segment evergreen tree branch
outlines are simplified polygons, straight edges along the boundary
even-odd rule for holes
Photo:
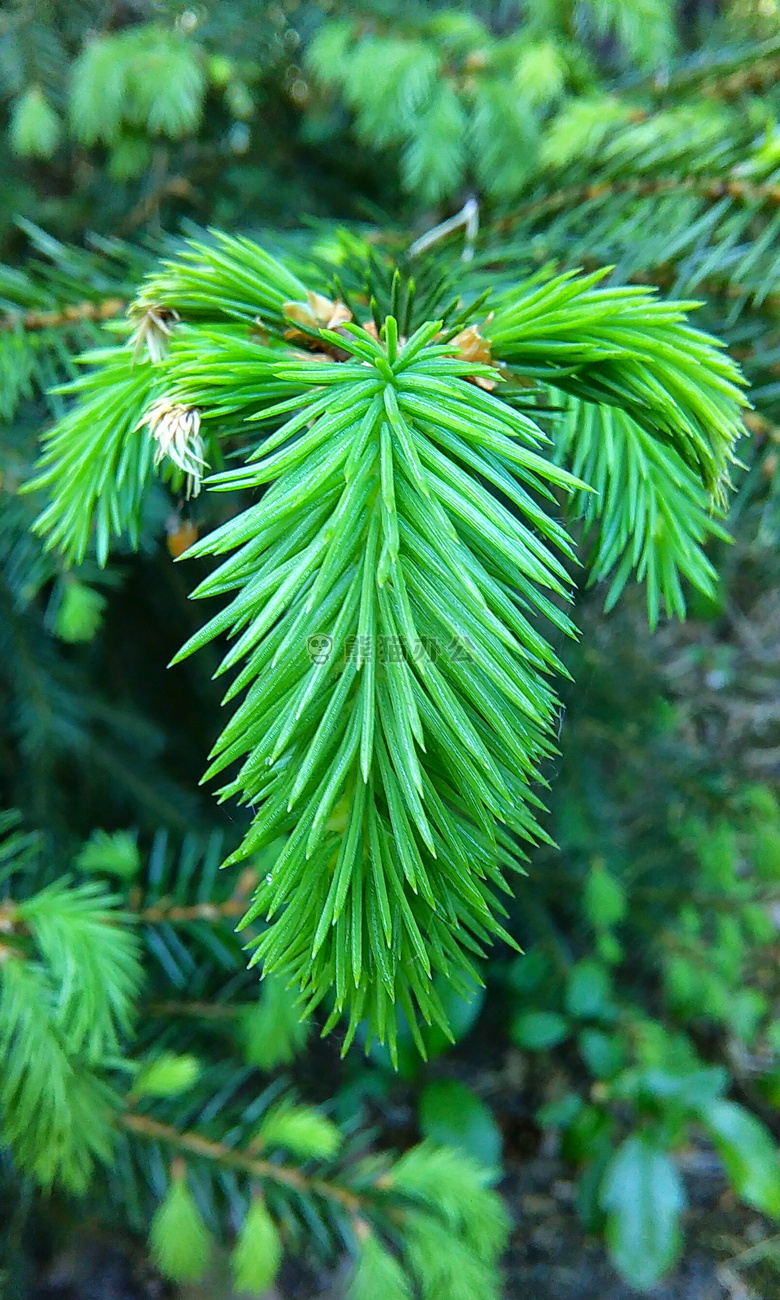
[[[623,195],[649,197],[667,194],[695,194],[714,202],[729,197],[751,206],[765,204],[770,206],[780,204],[780,185],[775,182],[760,182],[720,175],[706,176],[670,176],[610,178],[564,187],[537,199],[532,199],[511,215],[497,218],[492,224],[491,230],[502,235],[511,234],[516,227],[526,221],[547,216],[558,211],[573,212],[583,203]]]
[[[396,1005],[416,1031],[416,1015],[447,1029],[433,974],[465,988],[490,936],[509,938],[496,917],[509,872],[521,870],[522,844],[542,836],[535,818],[540,761],[552,752],[556,700],[547,677],[560,666],[534,619],[571,631],[559,603],[568,599],[570,540],[545,503],[583,487],[548,454],[545,434],[521,409],[523,387],[541,380],[589,402],[624,410],[645,432],[649,446],[670,447],[691,469],[681,491],[693,494],[696,474],[711,493],[723,493],[742,403],[737,368],[685,320],[685,304],[659,302],[641,288],[600,287],[601,275],[532,276],[481,304],[488,318],[478,327],[457,299],[440,320],[422,314],[442,298],[413,300],[399,273],[377,271],[369,299],[374,320],[356,326],[346,301],[326,299],[251,241],[218,235],[211,243],[191,242],[148,279],[132,312],[142,323],[134,343],[91,357],[95,367],[70,389],[86,393],[50,434],[36,483],[54,493],[37,526],[70,555],[82,554],[96,513],[99,555],[106,552],[109,532],[139,507],[154,441],[182,469],[204,459],[205,443],[236,438],[246,461],[209,479],[214,491],[257,491],[259,499],[188,551],[221,559],[194,595],[227,597],[228,603],[183,647],[178,660],[226,631],[235,638],[219,671],[237,670],[225,699],[246,692],[215,748],[207,777],[232,769],[222,797],[237,795],[255,808],[252,825],[230,864],[285,840],[242,923],[262,915],[269,924],[251,940],[255,962],[302,988],[309,1012],[327,998],[331,1024],[347,1012],[349,1044],[362,1020],[395,1051]],[[680,609],[679,584],[666,566],[664,585],[673,607]],[[381,317],[377,294],[399,314]],[[382,265],[373,251],[357,264]],[[124,498],[112,504],[118,473]],[[401,656],[380,649],[404,644]]]
[[[656,75],[642,80],[626,79],[625,85],[633,91],[638,89],[659,99],[675,95],[685,96],[695,89],[711,95],[721,95],[728,97],[749,87],[773,84],[777,77],[773,75],[780,63],[780,37],[774,36],[762,41],[750,41],[722,48],[715,46],[683,61],[667,75],[660,78]]]
[[[181,906],[169,902],[165,900],[158,904],[140,909],[137,914],[138,920],[147,923],[165,922],[175,924],[196,921],[217,921],[242,915],[246,908],[246,897],[233,897],[218,903],[199,903]]]
[[[70,326],[83,322],[102,323],[115,320],[123,315],[128,303],[122,299],[114,297],[95,302],[87,300],[56,309],[48,310],[8,311],[0,317],[0,331],[14,332],[20,329],[24,331],[33,332]]]
[[[204,1137],[194,1132],[182,1132],[149,1116],[125,1110],[116,1120],[129,1132],[148,1140],[161,1142],[172,1149],[200,1157],[259,1179],[278,1183],[304,1195],[319,1195],[335,1201],[343,1208],[354,1214],[362,1205],[364,1199],[348,1189],[318,1177],[309,1177],[297,1168],[284,1166]]]

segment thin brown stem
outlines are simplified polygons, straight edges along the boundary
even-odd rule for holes
[[[240,916],[245,910],[247,902],[257,883],[257,874],[251,866],[243,870],[230,897],[218,903],[208,901],[187,905],[174,904],[170,898],[164,896],[154,904],[146,907],[141,906],[142,897],[140,889],[131,890],[129,905],[140,921],[151,923],[167,922],[172,923],[183,923],[201,920],[214,921]]]
[[[219,1004],[200,1001],[158,1001],[149,1004],[148,1010],[152,1015],[195,1016],[200,1019],[217,1021],[235,1019],[247,1005],[255,1005],[251,1003]]]
[[[246,907],[246,899],[232,897],[220,903],[205,902],[186,906],[174,905],[163,898],[158,904],[139,910],[138,920],[154,923],[163,921],[177,923],[201,920],[212,921],[241,915]]]
[[[696,193],[713,201],[728,196],[745,203],[765,202],[780,205],[780,185],[773,183],[762,184],[735,178],[709,177],[687,177],[671,176],[596,182],[586,185],[564,187],[522,208],[512,215],[497,221],[494,228],[504,233],[510,230],[519,222],[566,208],[573,209],[585,202],[606,196],[632,193],[640,197],[685,191]]]
[[[303,1194],[314,1194],[336,1201],[351,1214],[361,1209],[362,1198],[350,1191],[321,1179],[308,1177],[299,1170],[276,1164],[192,1132],[181,1132],[174,1127],[147,1116],[128,1111],[119,1116],[119,1121],[126,1130],[148,1140],[161,1142],[175,1150],[204,1158],[226,1167],[236,1169],[258,1179],[274,1181]]]
[[[123,314],[127,305],[124,300],[117,298],[110,298],[99,302],[86,301],[49,311],[8,312],[0,316],[0,332],[13,332],[19,329],[30,332],[34,332],[49,328],[54,328],[85,321],[100,322],[115,319]]]

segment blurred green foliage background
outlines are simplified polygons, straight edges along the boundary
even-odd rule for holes
[[[171,1097],[224,1097],[226,1131],[247,1070],[287,1080],[353,1130],[375,1126],[385,1143],[402,1147],[421,1134],[499,1169],[517,1111],[571,1165],[583,1231],[604,1234],[614,1264],[629,1283],[651,1287],[680,1257],[686,1191],[679,1171],[693,1152],[716,1152],[737,1196],[770,1219],[780,1217],[780,983],[777,972],[780,889],[780,336],[776,319],[780,294],[780,19],[774,0],[674,4],[669,0],[478,0],[471,5],[224,0],[201,4],[49,0],[10,0],[0,12],[0,771],[3,806],[18,808],[36,844],[9,841],[7,880],[21,863],[39,886],[66,869],[111,881],[148,930],[146,1003],[170,1008],[140,1039],[174,1057]],[[161,899],[206,903],[217,886],[213,838],[235,839],[234,815],[197,786],[220,712],[208,655],[167,675],[163,665],[198,624],[186,596],[192,580],[171,562],[215,516],[158,485],[147,507],[139,552],[67,572],[28,531],[37,506],[16,491],[29,473],[39,432],[62,407],[46,390],[73,373],[73,354],[103,339],[145,270],[173,236],[207,226],[252,233],[293,254],[378,228],[411,241],[474,198],[479,202],[474,271],[486,283],[541,267],[615,266],[612,277],[703,302],[698,321],[724,339],[752,382],[752,402],[727,532],[701,524],[718,577],[709,598],[688,591],[688,623],[666,621],[657,577],[637,544],[622,605],[606,614],[602,587],[580,591],[582,647],[565,650],[576,684],[568,688],[547,828],[558,846],[535,853],[508,922],[527,956],[498,952],[472,1002],[453,999],[454,1051],[431,1032],[427,1067],[407,1042],[398,1079],[381,1051],[336,1062],[308,1039],[284,991],[248,977],[228,918],[155,931]],[[4,1163],[5,1284],[21,1297],[33,1286],[28,1224],[49,1215],[52,1241],[87,1213],[79,1202],[45,1209]],[[150,1215],[127,1191],[135,1178],[157,1194],[162,1184],[153,1162],[111,1182],[112,1221],[140,1234]],[[744,1271],[760,1264],[765,1294],[780,1295],[780,1256],[769,1228]],[[615,577],[607,540],[582,531],[596,578]],[[335,1235],[313,1228],[298,1248],[332,1259]],[[208,1228],[229,1238],[230,1212],[217,1205]],[[157,1262],[177,1275],[158,1220]],[[620,524],[629,537],[642,533],[635,517]]]

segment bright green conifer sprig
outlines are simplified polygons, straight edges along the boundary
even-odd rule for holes
[[[232,863],[284,838],[285,844],[245,919],[266,918],[253,958],[301,988],[310,1009],[327,998],[332,1022],[349,1014],[348,1043],[361,1020],[393,1044],[397,1014],[445,1023],[431,978],[437,972],[456,985],[475,977],[473,958],[502,930],[498,897],[522,862],[522,844],[537,837],[539,763],[551,753],[557,705],[549,676],[561,668],[545,636],[545,625],[567,634],[572,546],[560,521],[557,493],[583,493],[586,487],[556,461],[587,469],[600,495],[585,511],[603,524],[598,573],[635,567],[649,579],[651,608],[680,606],[678,569],[704,588],[712,580],[703,555],[702,492],[723,495],[743,401],[734,364],[685,319],[685,304],[665,303],[643,288],[600,287],[600,275],[535,276],[480,303],[481,326],[469,320],[468,298],[435,312],[455,273],[419,276],[435,287],[416,298],[398,275],[378,276],[376,292],[332,302],[248,240],[216,235],[211,244],[192,243],[148,279],[131,313],[136,333],[126,346],[87,358],[100,364],[75,384],[92,394],[50,433],[37,483],[53,493],[38,528],[74,558],[83,555],[93,518],[101,556],[111,533],[134,527],[154,440],[174,464],[174,484],[229,455],[239,463],[208,480],[215,492],[251,491],[257,498],[188,553],[224,557],[194,595],[230,597],[227,604],[183,649],[179,658],[224,633],[233,639],[220,671],[234,673],[226,700],[245,694],[215,748],[207,777],[230,771],[222,797],[237,796],[253,808],[254,820]],[[669,559],[668,540],[649,527],[637,552],[636,521],[649,507],[640,503],[634,428],[645,438],[650,464],[674,456],[686,466],[673,489],[694,519]],[[523,410],[531,382],[571,396],[603,416],[614,451],[597,465],[585,448],[593,427],[573,424],[557,449]],[[621,521],[614,500],[626,481],[636,511]],[[378,255],[360,251],[361,275]]]
[[[189,968],[206,930],[212,967],[236,989],[237,945],[219,905],[200,902],[218,867],[218,843],[189,839],[169,858],[159,835],[145,876],[134,839],[122,832],[92,836],[74,864],[86,877],[45,882],[52,867],[39,836],[18,830],[19,814],[0,811],[0,1041],[5,1067],[0,1078],[0,1112],[5,1164],[45,1191],[55,1185],[102,1203],[120,1189],[133,1228],[148,1228],[153,1259],[163,1274],[176,1282],[200,1280],[210,1263],[216,1234],[232,1243],[232,1269],[236,1291],[258,1293],[272,1285],[284,1255],[298,1252],[304,1235],[324,1263],[352,1256],[354,1300],[370,1300],[377,1269],[407,1293],[465,1298],[461,1277],[469,1278],[469,1299],[495,1300],[498,1293],[497,1261],[506,1239],[507,1219],[489,1172],[465,1153],[422,1142],[398,1158],[378,1150],[367,1156],[363,1134],[346,1135],[322,1110],[296,1101],[279,1078],[262,1081],[240,1050],[205,1049],[203,1058],[183,1050],[192,1040],[171,1018],[171,1004],[150,1003],[142,975],[156,984],[151,954],[165,949],[163,933],[175,923],[182,938],[176,949]],[[265,1005],[272,980],[239,1004],[264,1037],[265,1069],[290,1059],[278,1007],[285,990],[276,983],[276,1006]],[[444,1291],[438,1255],[444,1242],[457,1263]],[[178,986],[179,970],[169,948],[162,987]],[[102,874],[118,877],[120,894],[109,893]],[[131,882],[132,910],[118,909]]]
[[[142,981],[139,944],[117,902],[101,883],[88,880],[76,885],[63,878],[24,898],[25,877],[36,872],[35,838],[13,833],[19,817],[11,811],[0,813],[0,852],[4,888],[11,873],[18,873],[15,884],[22,882],[22,898],[5,897],[0,906],[0,1049],[4,1062],[0,1087],[3,1138],[19,1167],[48,1189],[55,1181],[79,1193],[87,1187],[95,1161],[108,1161],[112,1148],[112,1123],[122,1100],[108,1071],[118,1060],[133,1020]]]
[[[485,327],[495,356],[580,398],[623,409],[656,438],[669,444],[696,472],[712,495],[722,499],[734,445],[741,435],[740,406],[744,405],[738,369],[716,340],[687,324],[686,313],[698,303],[664,301],[642,286],[598,286],[606,272],[601,270],[584,277],[569,271],[551,280],[539,275],[519,290],[513,286],[497,299],[496,317]]]
[[[228,693],[249,689],[218,744],[208,777],[241,759],[243,766],[223,792],[259,805],[255,821],[234,862],[286,834],[288,842],[248,915],[277,918],[258,940],[255,959],[296,979],[315,1005],[335,987],[335,1015],[350,1007],[353,1030],[364,1015],[384,1038],[396,996],[413,1021],[413,998],[426,1019],[444,1019],[429,980],[434,969],[452,978],[474,972],[469,959],[499,928],[494,895],[518,857],[510,832],[525,840],[535,835],[529,790],[540,758],[548,752],[556,702],[544,675],[555,665],[554,656],[527,616],[543,614],[569,627],[550,597],[566,595],[568,575],[552,548],[569,555],[567,535],[536,503],[554,485],[567,487],[574,481],[537,452],[542,436],[528,418],[465,382],[490,370],[452,357],[452,347],[432,344],[441,322],[423,327],[397,352],[395,320],[387,318],[384,345],[356,326],[337,341],[350,361],[293,360],[277,373],[328,397],[307,403],[264,443],[262,457],[213,481],[222,490],[272,483],[259,504],[217,530],[195,549],[199,554],[237,550],[196,590],[199,597],[238,590],[231,603],[186,645],[185,655],[225,629],[239,635],[222,668],[247,660]],[[482,483],[494,483],[510,509]]]

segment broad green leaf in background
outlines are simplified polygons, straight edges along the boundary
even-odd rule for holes
[[[720,1154],[729,1177],[738,1195],[758,1211],[780,1218],[780,1161],[777,1148],[768,1130],[757,1118],[740,1105],[723,1099],[707,1102],[700,1110],[701,1119],[711,1135]]]
[[[420,1127],[425,1137],[436,1143],[461,1147],[487,1167],[494,1168],[500,1165],[502,1146],[501,1134],[488,1107],[469,1087],[455,1080],[440,1079],[431,1081],[424,1089],[420,1101]]]
[[[609,873],[601,861],[597,860],[593,864],[586,880],[583,904],[586,916],[595,930],[606,929],[619,923],[625,916],[627,904],[624,890],[621,884],[613,875]]]
[[[578,1038],[578,1045],[583,1058],[591,1073],[597,1078],[610,1079],[620,1071],[624,1064],[626,1054],[624,1041],[619,1035],[605,1033],[601,1030],[588,1027],[582,1030]]]
[[[727,1084],[727,1073],[722,1067],[707,1067],[699,1069],[676,1072],[659,1068],[649,1068],[625,1075],[622,1093],[637,1098],[644,1103],[650,1103],[663,1108],[673,1106],[689,1113],[695,1113],[720,1097]]]
[[[639,1290],[653,1287],[675,1261],[681,1248],[680,1216],[685,1204],[685,1194],[681,1178],[669,1155],[653,1146],[647,1136],[633,1135],[625,1140],[614,1155],[606,1170],[599,1197],[601,1207],[607,1214],[606,1237],[611,1256],[623,1276]]]
[[[568,978],[565,998],[566,1008],[569,1014],[578,1019],[608,1020],[614,1018],[615,1008],[612,999],[611,981],[607,969],[592,960],[584,960],[573,967]]]
[[[567,1019],[558,1012],[525,1012],[516,1017],[510,1027],[510,1036],[515,1045],[533,1051],[544,1051],[561,1043],[568,1035],[570,1027]]]

